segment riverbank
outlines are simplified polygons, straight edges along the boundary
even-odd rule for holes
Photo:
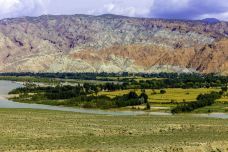
[[[126,110],[122,111],[116,110],[104,110],[92,109],[88,109],[73,107],[53,106],[49,105],[35,104],[29,103],[31,104],[26,103],[22,103],[14,102],[10,100],[9,100],[6,98],[12,96],[7,93],[14,89],[19,87],[23,87],[24,86],[20,83],[13,82],[9,81],[0,81],[0,110],[1,108],[16,109],[34,109],[39,110],[37,109],[44,110],[60,111],[71,112],[81,113],[90,114],[108,115],[119,116],[126,116],[145,115],[150,115],[148,114],[155,115],[171,115],[170,113],[166,113],[154,112],[148,113],[144,111],[134,111]]]
[[[118,151],[134,152],[141,151],[163,151],[172,152],[181,151],[185,152],[198,151],[226,151],[228,147],[227,137],[228,128],[226,124],[228,123],[228,115],[223,113],[201,114],[185,114],[171,115],[170,113],[158,112],[136,111],[119,111],[118,109],[110,110],[85,109],[45,105],[18,103],[5,99],[8,91],[13,88],[18,87],[18,83],[13,83],[5,80],[0,86],[0,135],[0,151],[51,151],[56,152],[63,151],[107,151],[111,152]]]
[[[74,107],[51,106],[47,105],[35,104],[19,103],[11,101],[6,99],[6,97],[9,97],[8,92],[16,88],[21,87],[22,87],[22,84],[14,82],[6,81],[0,81],[0,108],[27,109],[32,109],[51,110],[60,111],[73,112],[89,114],[111,115],[118,116],[129,116],[134,115],[132,116],[139,115],[156,115],[171,116],[171,113],[160,111],[156,108],[152,108],[152,110],[150,111],[140,111],[136,109],[127,108],[117,109],[106,110],[90,109],[86,109]],[[217,118],[219,118],[228,119],[228,114],[222,113],[221,112],[218,116],[217,113],[205,114],[205,113],[201,115],[199,114],[198,116]],[[160,107],[157,105],[159,108],[163,108],[161,107]]]

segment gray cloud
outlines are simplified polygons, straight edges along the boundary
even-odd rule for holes
[[[96,15],[108,13],[121,15],[141,17],[169,18],[174,19],[198,19],[212,17],[228,21],[228,4],[227,0],[163,0],[95,0],[32,0],[0,0],[0,18],[7,18],[25,16],[38,16],[44,14],[53,14],[57,15],[62,14],[91,14]]]
[[[181,19],[200,19],[203,17],[216,17],[221,19],[225,19],[226,17],[224,16],[227,11],[228,13],[228,5],[227,0],[218,0],[220,1],[212,0],[178,0],[180,1],[174,0],[169,0],[171,1],[163,0],[156,0],[158,1],[154,1],[154,4],[151,9],[151,16],[157,17],[160,18]]]

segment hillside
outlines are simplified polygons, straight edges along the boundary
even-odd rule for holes
[[[104,72],[119,72],[123,71],[134,72],[188,72],[197,71],[203,73],[212,73],[228,74],[228,23],[224,22],[208,23],[204,21],[191,21],[133,18],[106,14],[101,16],[73,15],[69,16],[53,16],[29,17],[10,19],[5,19],[0,21],[0,72]]]

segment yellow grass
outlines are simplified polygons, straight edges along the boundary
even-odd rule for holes
[[[227,120],[219,119],[212,119],[188,115],[164,116],[112,116],[89,114],[81,114],[69,112],[38,110],[20,109],[0,109],[0,152],[69,152],[143,152],[165,151],[170,152],[184,152],[220,151],[225,152],[228,148],[228,129]]]
[[[150,89],[146,90],[146,93],[149,97],[149,101],[152,102],[158,102],[160,103],[165,102],[169,102],[173,101],[177,102],[190,101],[195,101],[197,97],[200,93],[209,93],[213,91],[219,91],[220,89],[215,88],[211,88],[207,89],[207,88],[194,89],[190,89],[172,88],[168,88],[170,89],[166,89],[165,88],[166,92],[165,94],[160,94],[160,90],[155,90]],[[112,98],[114,98],[114,97],[129,93],[131,91],[136,91],[138,95],[139,94],[141,93],[141,90],[121,90],[123,91],[105,92],[99,92],[99,95],[106,95]],[[228,101],[228,99],[227,98],[223,98],[222,101]],[[155,94],[153,94],[154,91],[157,93]]]
[[[217,101],[223,103],[228,103],[228,96],[223,96],[222,98]]]

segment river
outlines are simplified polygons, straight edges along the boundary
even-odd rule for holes
[[[175,116],[170,113],[158,112],[153,112],[135,111],[114,111],[91,109],[75,108],[67,107],[53,106],[37,104],[33,104],[19,103],[11,101],[6,98],[9,92],[14,89],[21,87],[23,87],[23,85],[19,83],[15,82],[7,81],[0,81],[0,108],[15,109],[32,109],[49,110],[62,111],[69,112],[73,112],[91,114],[107,115],[118,116],[127,116],[146,115],[150,115],[169,116]],[[194,116],[206,117],[215,118],[219,118],[228,119],[228,114],[222,113],[213,113],[209,114],[188,114]]]

